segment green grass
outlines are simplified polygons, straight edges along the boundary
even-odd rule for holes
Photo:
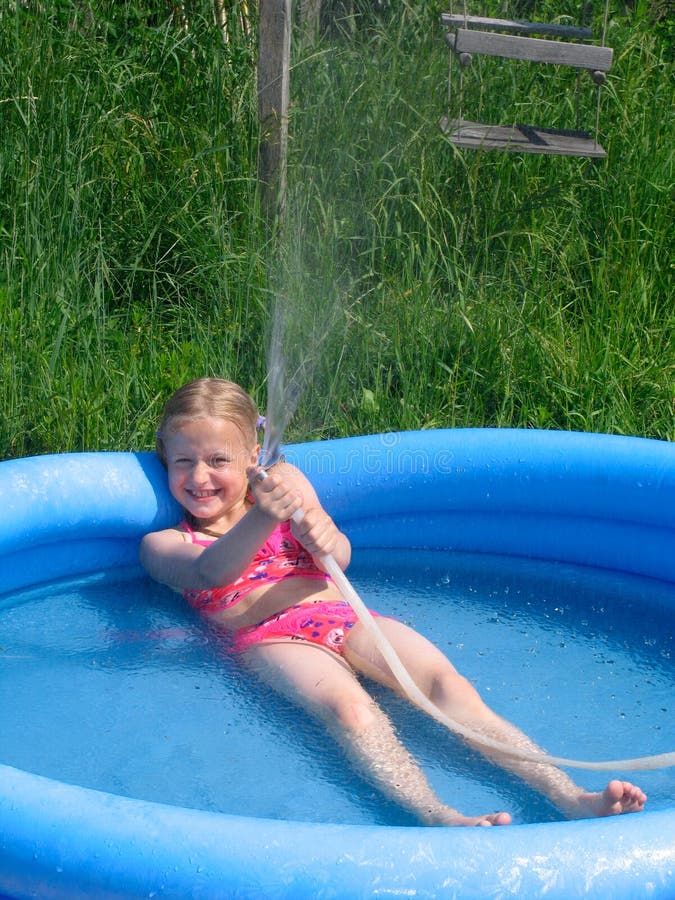
[[[667,20],[655,21],[657,6],[611,7],[607,38],[616,62],[601,96],[600,141],[608,151],[607,162],[501,154],[458,153],[441,135],[437,123],[447,107],[447,56],[437,3],[394,0],[385,11],[342,23],[314,44],[294,35],[288,217],[283,241],[269,235],[260,212],[256,183],[257,134],[255,48],[241,35],[226,46],[211,21],[211,3],[192,0],[187,33],[167,15],[168,3],[96,4],[93,18],[80,1],[4,5],[0,20],[0,410],[0,456],[76,450],[150,448],[160,406],[174,388],[197,374],[218,374],[237,379],[265,405],[265,336],[274,294],[280,291],[296,314],[340,308],[288,437],[294,439],[425,427],[506,426],[589,430],[675,439],[675,314],[673,310],[673,123],[672,30]],[[489,119],[573,128],[577,87],[564,71],[483,61],[466,75],[463,106]],[[581,122],[593,129],[596,92],[587,76],[581,82]],[[548,2],[527,15],[576,15],[574,8]],[[300,325],[289,358],[311,344]]]

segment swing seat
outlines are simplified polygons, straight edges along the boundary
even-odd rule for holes
[[[441,16],[442,23],[453,30],[446,33],[446,40],[464,69],[470,65],[474,54],[547,64],[559,65],[588,70],[597,86],[603,84],[613,61],[613,50],[607,47],[573,42],[589,40],[593,36],[590,29],[578,26],[532,22],[445,13]],[[593,136],[583,130],[565,130],[518,124],[512,126],[474,122],[444,116],[441,120],[441,130],[449,141],[460,148],[494,150],[536,154],[606,158],[606,153]],[[536,33],[553,39],[534,38]]]
[[[447,139],[456,146],[467,149],[478,150],[489,150],[563,156],[579,156],[602,159],[606,157],[606,152],[592,136],[584,131],[552,129],[532,126],[518,125],[513,126],[493,125],[450,118],[444,115],[440,122],[440,128]]]

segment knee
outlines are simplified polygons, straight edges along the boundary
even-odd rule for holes
[[[446,671],[437,673],[432,679],[429,697],[435,704],[445,706],[449,705],[459,706],[467,711],[472,710],[480,711],[485,705],[476,689],[468,679],[456,672],[449,673]]]
[[[370,727],[376,718],[372,702],[366,699],[351,697],[342,697],[331,705],[331,713],[336,725],[343,731],[358,733]]]

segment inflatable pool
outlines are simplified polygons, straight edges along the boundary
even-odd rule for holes
[[[340,898],[398,897],[445,898],[671,898],[675,896],[675,808],[609,819],[465,829],[319,824],[219,814],[127,798],[49,779],[0,764],[0,898],[82,898]],[[600,435],[533,431],[460,429],[379,435],[287,447],[287,456],[309,474],[326,506],[358,548],[416,547],[557,561],[675,583],[675,446],[664,442]],[[163,470],[153,454],[87,453],[37,457],[0,463],[0,594],[6,596],[40,583],[135,564],[141,534],[176,522],[177,511],[167,491]]]

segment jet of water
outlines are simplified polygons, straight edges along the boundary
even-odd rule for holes
[[[295,341],[300,339],[299,328],[296,337],[291,333],[293,325],[292,319],[299,320],[299,310],[292,311],[290,302],[276,295],[274,304],[267,358],[267,402],[263,448],[261,458],[261,465],[266,468],[277,462],[284,433],[296,409],[312,369],[313,358],[310,347],[300,356]]]
[[[310,382],[321,382],[330,367],[335,368],[331,355],[332,338],[339,333],[339,325],[343,318],[345,293],[341,291],[338,279],[326,268],[319,272],[304,268],[308,263],[300,249],[287,253],[280,277],[284,287],[274,293],[267,349],[267,408],[261,464],[266,469],[277,460],[285,431],[298,406],[304,392]]]

